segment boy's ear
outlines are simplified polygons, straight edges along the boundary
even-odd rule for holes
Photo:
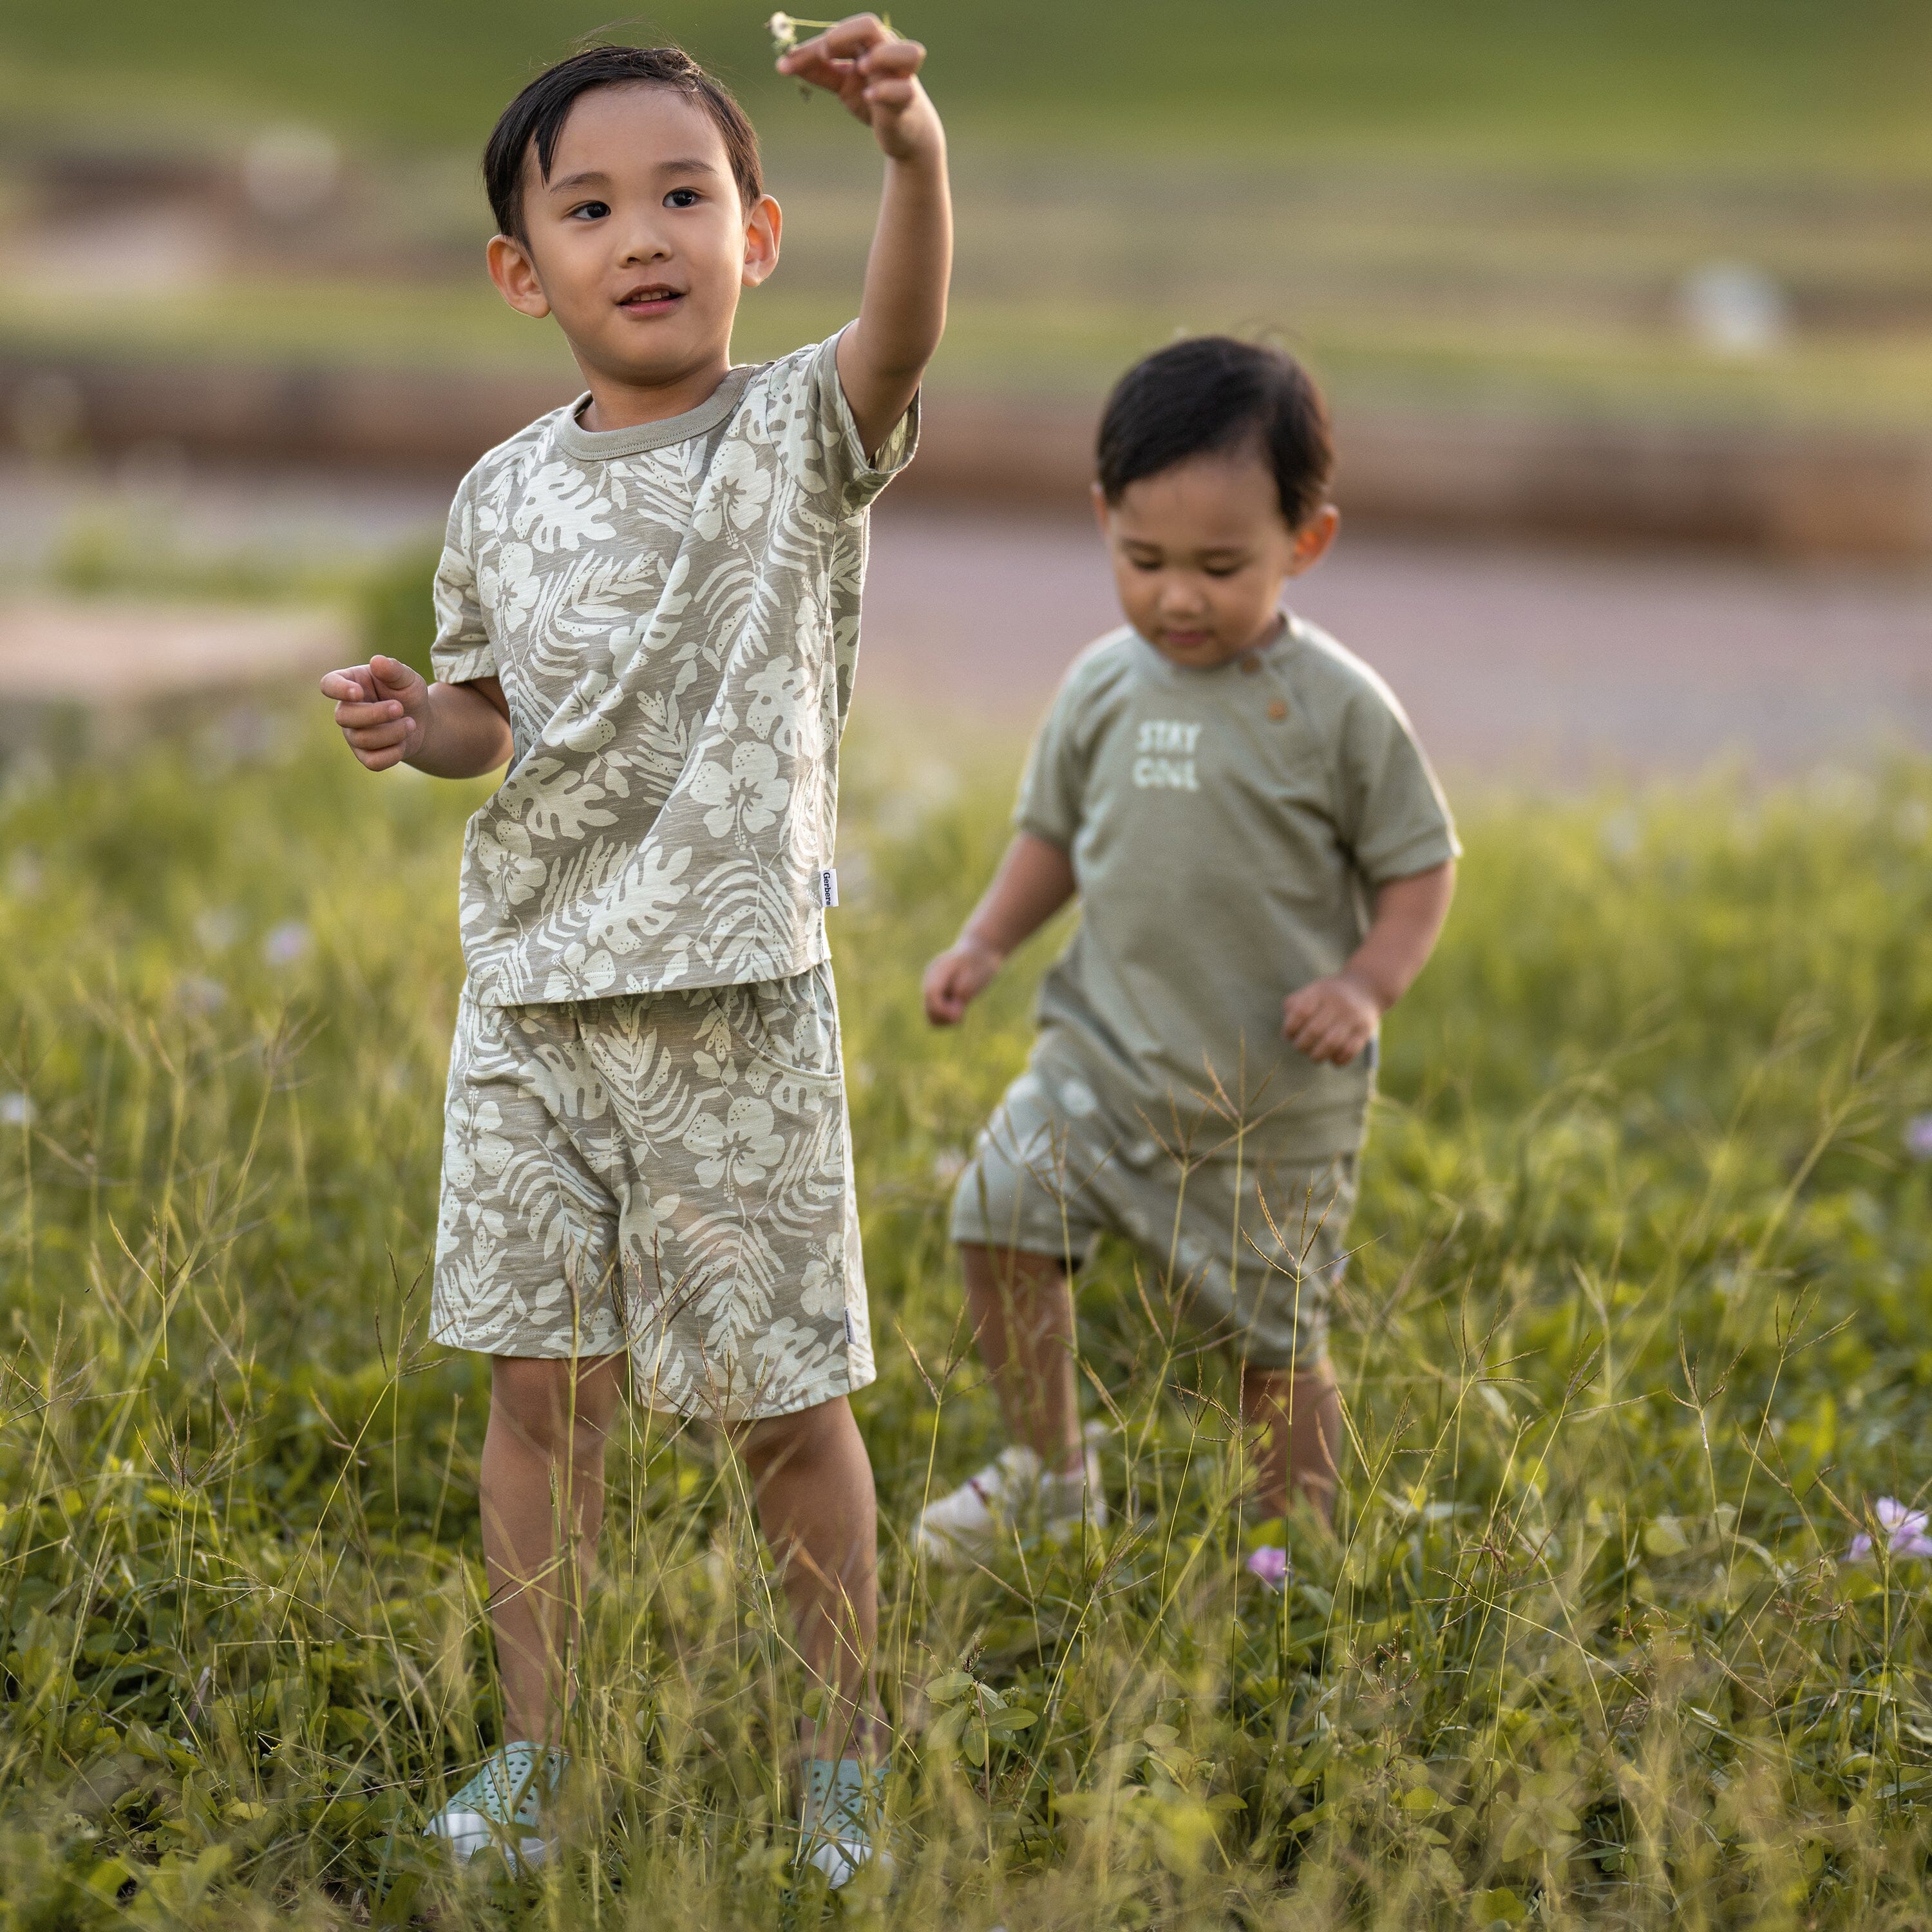
[[[1294,549],[1289,575],[1296,577],[1306,572],[1322,559],[1332,544],[1339,528],[1340,512],[1331,504],[1324,504],[1295,532]]]
[[[517,239],[499,234],[488,244],[487,258],[490,276],[507,303],[519,312],[537,320],[548,316],[551,311],[527,248]]]
[[[742,285],[750,289],[759,286],[774,271],[778,259],[783,216],[778,203],[770,195],[764,195],[752,207],[746,221],[744,266],[742,274]]]

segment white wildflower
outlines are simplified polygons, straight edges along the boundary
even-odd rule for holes
[[[278,923],[265,937],[262,950],[263,959],[272,966],[280,968],[293,964],[304,956],[312,944],[312,935],[305,925],[295,920]]]

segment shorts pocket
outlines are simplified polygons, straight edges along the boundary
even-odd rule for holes
[[[842,1071],[836,994],[830,964],[822,964],[787,980],[749,983],[716,989],[717,1006],[733,1036],[752,1058],[798,1078],[815,1082],[842,1081]]]

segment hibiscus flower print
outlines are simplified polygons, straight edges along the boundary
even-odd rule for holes
[[[457,1186],[466,1189],[474,1184],[478,1171],[493,1177],[501,1174],[513,1150],[509,1142],[496,1131],[503,1124],[500,1108],[495,1102],[467,1093],[450,1108],[446,1138],[445,1165]]]
[[[732,1101],[722,1120],[709,1112],[699,1114],[683,1136],[682,1145],[694,1158],[696,1174],[701,1186],[714,1189],[728,1178],[734,1187],[744,1190],[760,1183],[784,1156],[784,1141],[774,1130],[775,1118],[771,1106],[760,1097],[744,1096]]]
[[[790,782],[779,775],[778,757],[770,746],[758,742],[738,745],[734,750],[730,766],[708,760],[698,769],[691,784],[691,795],[698,805],[707,808],[704,824],[710,837],[721,839],[733,832],[756,833],[772,824],[790,799]]]
[[[747,530],[762,518],[772,494],[770,474],[760,466],[753,451],[742,441],[734,439],[724,444],[714,461],[706,493],[692,518],[693,529],[706,542],[716,541],[728,524],[736,531]]]
[[[534,572],[534,554],[529,544],[514,542],[501,546],[494,562],[484,562],[478,574],[480,600],[486,616],[507,633],[521,629],[536,603],[541,590],[541,580]]]

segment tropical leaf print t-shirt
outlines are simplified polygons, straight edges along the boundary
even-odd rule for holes
[[[576,420],[583,401],[545,416],[482,458],[457,493],[437,578],[434,673],[446,682],[497,676],[508,704],[514,749],[508,776],[467,827],[459,910],[471,990],[484,1006],[522,1005],[776,980],[804,972],[826,958],[820,872],[833,864],[838,746],[852,692],[870,501],[913,454],[917,405],[869,458],[839,384],[834,338],[770,364],[735,368],[704,404],[674,419],[609,432],[588,432]]]

